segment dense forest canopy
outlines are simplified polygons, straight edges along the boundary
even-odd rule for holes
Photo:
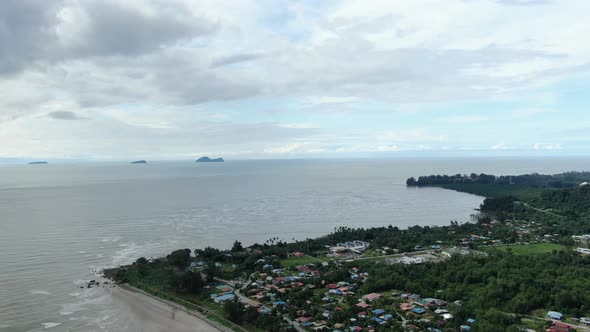
[[[534,174],[497,176],[482,173],[480,174],[473,173],[469,175],[455,174],[457,175],[440,175],[420,176],[417,180],[413,177],[408,179],[406,183],[409,186],[422,186],[452,184],[486,184],[509,185],[514,185],[527,186],[535,188],[570,188],[575,187],[584,182],[590,181],[590,172],[568,172],[566,173],[551,175]]]

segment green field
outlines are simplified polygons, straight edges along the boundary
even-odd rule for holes
[[[280,261],[281,265],[286,268],[291,267],[309,264],[310,263],[318,264],[318,263],[322,264],[323,260],[316,258],[308,256],[304,256],[300,257],[291,257]]]
[[[520,255],[533,254],[550,253],[554,250],[564,250],[567,248],[563,245],[552,243],[541,243],[539,244],[520,245],[506,246],[496,247],[487,249],[488,251],[495,250],[500,250],[504,251],[511,250],[515,254]]]

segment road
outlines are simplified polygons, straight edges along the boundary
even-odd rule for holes
[[[536,211],[542,213],[552,216],[560,218],[564,218],[566,217],[549,211],[548,211],[535,207],[523,202],[517,202],[520,204],[528,208]]]

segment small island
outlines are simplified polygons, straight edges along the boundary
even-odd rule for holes
[[[137,160],[139,161],[134,161],[130,163],[132,164],[147,164],[147,161],[145,160]]]
[[[27,164],[32,165],[44,165],[49,163],[45,161],[33,161],[35,162],[30,162]]]
[[[195,162],[224,162],[224,160],[225,159],[221,158],[212,159],[206,156],[205,156],[196,160]]]

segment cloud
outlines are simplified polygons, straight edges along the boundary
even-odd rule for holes
[[[590,32],[590,22],[580,16],[590,10],[589,1],[556,2],[515,0],[491,1],[446,0],[444,11],[433,11],[430,1],[353,0],[322,2],[233,1],[221,4],[217,1],[167,0],[98,1],[62,0],[49,1],[9,0],[0,2],[0,124],[4,142],[15,153],[54,153],[88,151],[123,155],[135,151],[154,151],[154,145],[177,155],[185,151],[285,151],[292,149],[303,151],[351,151],[406,150],[423,146],[438,150],[443,146],[495,146],[496,135],[466,127],[462,132],[451,132],[439,124],[477,124],[496,117],[478,109],[476,114],[452,108],[474,102],[512,118],[531,117],[560,108],[560,84],[590,73],[590,44],[582,41]],[[534,146],[535,142],[564,140],[544,136],[547,126],[564,127],[564,122],[540,123],[528,139],[518,129],[511,132],[504,146]],[[509,99],[522,106],[523,95],[555,94],[550,101],[514,111],[502,103]],[[63,133],[73,131],[87,140],[67,143]],[[92,121],[46,121],[50,119],[79,119],[81,115],[92,114]],[[210,114],[231,114],[217,119]]]
[[[455,116],[450,116],[441,118],[441,121],[448,123],[455,124],[466,124],[473,123],[484,122],[489,120],[489,117],[481,115],[459,115]]]
[[[512,111],[512,116],[519,118],[523,118],[530,117],[541,114],[553,112],[554,111],[549,109],[533,108],[522,108],[524,109],[519,109]]]
[[[248,53],[236,54],[222,57],[215,59],[211,62],[211,67],[218,67],[252,61],[263,57],[267,54],[263,53],[251,52],[253,53]]]
[[[15,1],[9,0],[0,2],[0,44],[4,50],[0,55],[0,73],[12,73],[23,70],[34,65],[53,65],[74,59],[108,56],[130,56],[157,51],[164,47],[171,47],[207,35],[214,34],[218,27],[214,22],[206,18],[193,15],[182,2],[164,1],[143,1],[123,2],[110,0],[70,1],[61,0],[45,2],[29,0]]]
[[[47,117],[58,120],[85,120],[89,118],[79,116],[77,113],[69,111],[54,111],[47,114]]]
[[[511,5],[519,5],[523,6],[532,5],[540,5],[547,4],[551,1],[547,0],[495,0],[498,2],[502,4]]]
[[[218,28],[216,24],[203,17],[194,16],[182,2],[166,1],[146,1],[126,2],[110,0],[92,0],[73,3],[75,5],[62,7],[57,14],[61,21],[56,27],[61,44],[67,54],[82,56],[133,55],[155,51],[160,48],[188,42],[193,39],[214,33]]]
[[[448,135],[441,135],[432,133],[427,130],[423,129],[414,129],[412,130],[402,130],[390,131],[386,132],[378,137],[379,139],[384,140],[396,142],[413,142],[417,143],[430,142],[443,142],[448,140]]]
[[[394,145],[381,145],[376,147],[376,151],[381,152],[391,152],[400,151],[400,149],[398,146]]]
[[[52,29],[57,23],[55,12],[62,3],[58,1],[46,2],[42,2],[31,0],[9,0],[0,2],[0,47],[2,47],[2,52],[0,52],[0,74],[11,74],[21,70],[44,54],[48,53],[48,46],[46,42],[57,39]]]
[[[285,154],[299,152],[304,152],[303,149],[304,148],[306,144],[302,143],[289,143],[289,144],[277,146],[273,146],[265,148],[264,152],[272,154]]]
[[[279,127],[290,128],[309,129],[314,128],[318,128],[318,126],[311,123],[281,123],[277,125],[281,126]]]
[[[508,144],[503,143],[499,143],[490,147],[491,150],[507,150],[514,149],[515,147],[507,145]]]
[[[536,143],[533,145],[533,149],[536,150],[561,150],[564,148],[560,145],[562,144],[554,144],[540,143]]]

